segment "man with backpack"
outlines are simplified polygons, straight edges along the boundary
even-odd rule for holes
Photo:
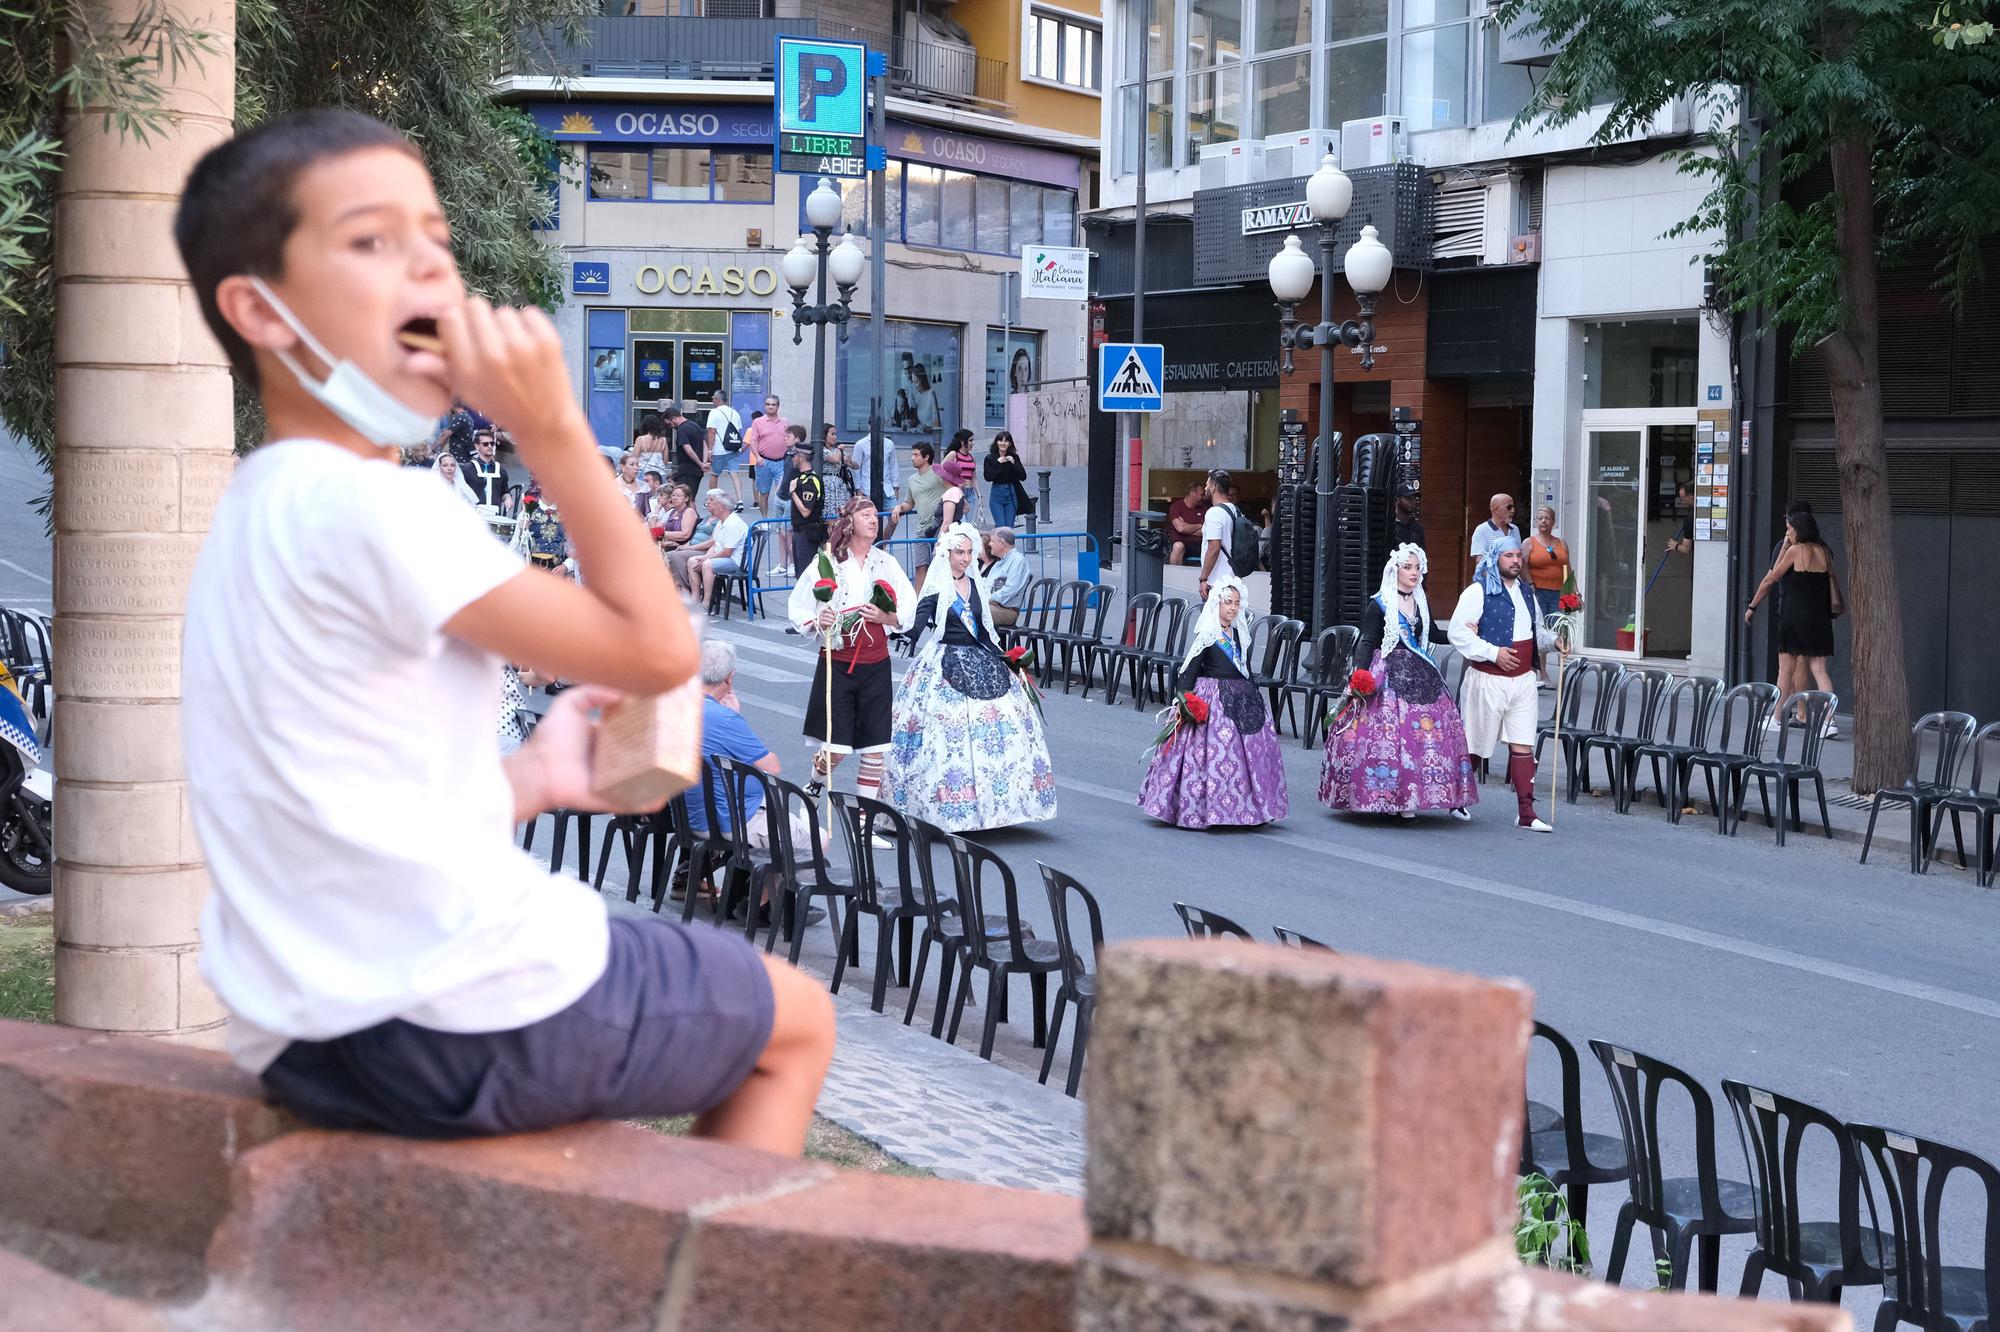
[[[1255,525],[1243,516],[1235,500],[1233,479],[1227,470],[1217,469],[1209,472],[1203,489],[1209,505],[1202,522],[1202,560],[1198,594],[1205,601],[1209,594],[1210,581],[1218,560],[1226,556],[1229,569],[1241,579],[1258,569],[1258,534]]]

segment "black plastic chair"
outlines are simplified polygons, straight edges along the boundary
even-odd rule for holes
[[[753,941],[760,926],[760,909],[765,893],[760,892],[771,872],[769,789],[763,785],[764,775],[751,765],[721,754],[704,760],[715,779],[705,782],[706,812],[710,828],[726,827],[723,837],[724,853],[715,869],[723,875],[714,919],[718,925],[727,925],[739,904],[745,907],[745,938]],[[752,844],[751,831],[759,818],[765,820],[767,846],[762,850]],[[690,919],[694,908],[695,886],[691,884],[682,919]],[[750,813],[750,791],[756,788],[762,800],[755,814]]]
[[[1057,580],[1047,577],[1032,579],[1024,593],[1016,620],[1012,626],[1000,626],[996,635],[1004,648],[1031,641],[1044,629],[1054,603],[1057,589]]]
[[[1884,1190],[1892,1237],[1882,1301],[1874,1326],[1880,1332],[1908,1322],[1931,1332],[1990,1332],[1992,1311],[2000,1307],[2000,1171],[1983,1158],[1957,1148],[1872,1125],[1853,1124],[1848,1131]],[[1984,1188],[1985,1225],[1979,1267],[1945,1265],[1941,1262],[1943,1197],[1952,1174],[1969,1173]]]
[[[1309,750],[1322,740],[1332,706],[1343,691],[1351,675],[1352,660],[1359,638],[1359,629],[1351,625],[1333,625],[1321,631],[1311,649],[1311,673],[1292,687],[1303,697],[1302,745]]]
[[[1552,721],[1537,727],[1534,754],[1539,764],[1545,742],[1554,738],[1567,776],[1567,799],[1573,803],[1580,789],[1589,785],[1589,752],[1587,742],[1606,733],[1612,709],[1626,669],[1622,663],[1576,656],[1564,667],[1562,685],[1563,691],[1560,728]],[[1477,755],[1478,759],[1489,759],[1490,755]]]
[[[1114,597],[1114,589],[1107,585],[1078,582],[1067,585],[1077,590],[1075,603],[1064,626],[1046,635],[1047,656],[1043,660],[1043,685],[1052,681],[1056,658],[1060,655],[1063,692],[1069,692],[1075,668],[1081,666],[1087,687],[1094,668],[1094,655],[1103,645],[1104,628]]]
[[[953,982],[966,929],[956,893],[938,893],[934,857],[950,833],[914,816],[904,816],[904,823],[912,839],[912,861],[916,872],[913,884],[925,925],[919,938],[916,962],[903,1022],[907,1027],[912,1022],[921,993],[925,973],[933,944],[939,948],[939,982],[931,1030],[933,1037],[941,1037],[953,988]],[[1003,919],[986,918],[979,926],[990,937],[1006,937],[1007,925]]]
[[[1926,843],[1925,867],[1935,855],[1944,815],[1949,812],[1953,818],[1955,839],[1959,836],[1958,818],[1961,813],[1972,814],[1978,854],[1976,865],[1977,882],[1980,887],[1992,886],[1996,872],[1995,818],[2000,818],[2000,722],[1993,722],[1980,729],[1971,744],[1973,764],[1969,786],[1951,791],[1934,803],[1932,829]],[[1982,784],[1988,775],[1995,779],[1992,791],[1983,790]],[[1959,857],[1962,868],[1965,862],[1963,842],[1959,840]]]
[[[1134,663],[1132,690],[1135,710],[1143,710],[1150,694],[1163,703],[1174,694],[1174,683],[1196,615],[1194,605],[1185,598],[1170,597],[1163,600],[1161,617],[1155,621],[1155,646],[1140,655]]]
[[[593,820],[600,816],[596,813],[566,808],[544,811],[552,823],[552,843],[548,870],[552,874],[562,871],[569,832],[572,827],[576,829],[579,851],[576,878],[586,883],[590,882],[589,868]],[[522,845],[523,851],[532,851],[539,817],[527,823]]]
[[[687,792],[670,800],[657,819],[652,845],[652,879],[651,908],[656,914],[662,912],[676,884],[682,889],[683,905],[691,897],[698,897],[700,883],[707,874],[709,862],[721,839],[692,829]]]
[[[1877,816],[1885,804],[1904,806],[1909,809],[1910,867],[1912,873],[1926,872],[1930,859],[1929,816],[1938,801],[1953,792],[1958,772],[1978,724],[1969,713],[1940,711],[1924,715],[1911,728],[1911,770],[1901,787],[1879,789],[1874,793],[1859,863],[1866,863]],[[1926,773],[1923,748],[1926,738],[1935,739],[1935,748]],[[1962,836],[1958,844],[1960,864],[1965,862]],[[1954,820],[1955,834],[1960,829]]]
[[[1266,616],[1258,621],[1258,626],[1276,619],[1277,623],[1268,633],[1262,654],[1247,653],[1252,683],[1267,693],[1275,733],[1282,734],[1284,715],[1290,714],[1290,687],[1294,684],[1301,653],[1301,643],[1306,627],[1303,621]],[[1295,713],[1291,714],[1295,731],[1304,730]]]
[[[1575,1046],[1556,1029],[1536,1020],[1532,1038],[1545,1041],[1555,1052],[1559,1062],[1561,1081],[1559,1109],[1530,1099],[1527,1103],[1520,1168],[1522,1174],[1540,1173],[1554,1186],[1565,1190],[1569,1216],[1579,1225],[1586,1223],[1590,1186],[1628,1179],[1631,1170],[1624,1142],[1618,1138],[1585,1132],[1582,1126],[1581,1061]]]
[[[1118,636],[1092,654],[1097,663],[1101,663],[1107,703],[1116,703],[1117,680],[1129,661],[1150,646],[1163,601],[1161,593],[1146,592],[1129,595]],[[1090,673],[1086,672],[1083,697],[1087,698],[1092,684]]]
[[[1100,910],[1094,897],[1075,878],[1038,862],[1052,916],[1062,978],[1055,994],[1039,1081],[1046,1085],[1060,1039],[1067,1005],[1074,1003],[1078,1017],[1072,1037],[1065,1094],[1072,1097],[1077,1094],[1088,1038],[1094,1019],[1097,990],[1098,960],[1104,941]],[[1072,901],[1080,902],[1086,913],[1090,954],[1087,961],[1077,947],[1077,938],[1069,912]]]
[[[1274,934],[1282,946],[1306,950],[1316,950],[1332,953],[1338,951],[1320,940],[1285,927],[1274,927]]]
[[[1232,920],[1217,913],[1177,901],[1173,906],[1191,939],[1231,937],[1250,942],[1256,941],[1249,931]]]
[[[1753,1193],[1748,1184],[1717,1175],[1714,1108],[1708,1093],[1694,1078],[1670,1064],[1595,1039],[1589,1043],[1604,1069],[1618,1115],[1626,1157],[1632,1168],[1627,1178],[1632,1195],[1619,1212],[1606,1278],[1614,1287],[1621,1279],[1634,1223],[1648,1226],[1656,1260],[1663,1257],[1670,1262],[1667,1289],[1687,1289],[1689,1255],[1699,1240],[1699,1289],[1712,1294],[1717,1290],[1721,1236],[1753,1232],[1755,1226]],[[1659,1100],[1667,1083],[1679,1087],[1691,1101],[1695,1123],[1696,1176],[1665,1178],[1659,1136]]]
[[[979,1051],[980,1058],[990,1060],[999,1022],[1005,1017],[1009,978],[1025,974],[1031,985],[1033,1046],[1042,1049],[1046,1044],[1047,977],[1062,970],[1061,953],[1056,941],[1038,939],[1021,918],[1017,887],[1010,868],[994,851],[954,834],[946,834],[943,842],[952,863],[961,918],[969,920],[990,918],[985,903],[996,879],[1002,895],[1004,931],[998,938],[984,931],[966,932],[961,938],[960,973],[945,1042],[954,1045],[976,970],[986,972],[985,1015]]]
[[[747,618],[755,618],[752,597],[752,574],[765,544],[754,524],[745,543],[744,558],[737,560],[740,573],[714,573],[707,610],[712,617],[719,612],[722,619],[733,618],[732,605],[741,603]]]
[[[1779,694],[1775,685],[1763,682],[1748,682],[1729,688],[1716,703],[1715,746],[1686,755],[1688,772],[1683,784],[1683,795],[1688,790],[1694,770],[1702,773],[1719,834],[1731,833],[1730,816],[1745,768],[1761,759],[1766,723],[1771,716]]]
[[[858,957],[860,920],[865,913],[876,921],[875,958],[871,999],[874,1012],[883,1011],[892,958],[892,938],[900,947],[898,984],[908,986],[916,922],[924,918],[924,908],[912,886],[913,836],[900,814],[886,803],[837,790],[830,795],[834,819],[839,825],[848,848],[853,893],[830,985],[831,993],[838,993],[851,954]],[[884,882],[874,839],[878,834],[894,842],[897,876],[893,884]]]
[[[1860,1223],[1861,1177],[1859,1158],[1849,1128],[1834,1116],[1809,1104],[1731,1079],[1722,1082],[1752,1174],[1757,1244],[1746,1259],[1740,1296],[1756,1298],[1767,1273],[1785,1277],[1794,1300],[1838,1304],[1843,1288],[1882,1284],[1882,1255],[1889,1237]],[[1839,1158],[1837,1221],[1800,1220],[1800,1159],[1806,1136],[1816,1128],[1829,1136]]]
[[[1580,744],[1581,769],[1587,773],[1591,753],[1602,752],[1607,769],[1615,811],[1621,814],[1629,811],[1639,748],[1654,739],[1671,679],[1667,671],[1656,668],[1628,668],[1620,679],[1615,692],[1615,708],[1604,730],[1587,736]],[[1570,802],[1574,803],[1578,789],[1579,772],[1571,771]]]
[[[759,864],[746,831],[739,833],[730,804],[732,775],[723,765],[734,765],[737,761],[718,755],[703,758],[704,779],[699,793],[706,827],[698,831],[687,821],[688,848],[684,876],[669,877],[669,893],[675,884],[682,889],[682,923],[691,923],[702,895],[700,889],[704,878],[711,881],[717,893],[712,908],[713,924],[724,925],[729,917],[725,905],[734,896],[733,889],[749,882]],[[679,799],[684,819],[692,812],[692,791]],[[748,796],[739,788],[737,798],[739,808]],[[740,777],[733,782],[741,788]]]
[[[1656,797],[1673,824],[1678,824],[1687,805],[1691,757],[1705,749],[1725,682],[1713,675],[1697,675],[1682,678],[1670,688],[1653,738],[1639,745],[1633,752],[1633,788],[1628,794],[1628,803],[1636,794],[1637,768],[1642,761],[1650,765]]]
[[[816,897],[826,900],[829,924],[837,951],[846,943],[841,914],[841,904],[853,902],[853,884],[834,879],[828,861],[817,799],[795,783],[751,769],[766,788],[765,812],[769,825],[769,839],[776,878],[764,951],[771,952],[782,927],[790,945],[788,961],[796,967],[800,958],[812,899]]]
[[[1825,739],[1825,728],[1837,705],[1837,696],[1827,691],[1802,691],[1785,700],[1778,711],[1781,721],[1777,754],[1772,760],[1759,758],[1744,766],[1736,793],[1732,819],[1733,826],[1740,828],[1750,777],[1756,779],[1764,815],[1775,828],[1777,846],[1784,846],[1788,822],[1793,830],[1799,830],[1801,787],[1807,780],[1815,785],[1824,834],[1830,842],[1832,837],[1820,758]],[[1778,789],[1778,816],[1773,818],[1768,786],[1775,781]],[[1793,732],[1800,733],[1796,758],[1787,758]],[[1795,707],[1803,709],[1803,723],[1792,715]]]

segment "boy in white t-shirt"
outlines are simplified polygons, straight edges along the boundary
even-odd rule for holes
[[[695,640],[655,548],[606,469],[573,397],[556,331],[541,310],[495,308],[462,290],[444,217],[419,153],[394,130],[355,112],[314,111],[280,118],[213,149],[193,169],[176,220],[176,238],[209,326],[264,404],[270,440],[242,462],[221,501],[189,587],[184,654],[183,736],[192,814],[214,881],[202,918],[202,973],[231,1011],[230,1051],[279,1102],[315,1124],[438,1137],[530,1130],[586,1119],[698,1113],[698,1133],[797,1154],[833,1047],[832,1006],[818,985],[724,931],[608,914],[586,885],[546,872],[512,844],[514,825],[552,807],[591,808],[592,711],[622,694],[671,689],[695,670]],[[396,467],[398,447],[428,435],[455,396],[508,426],[549,501],[560,505],[583,582],[527,567],[431,477]],[[502,761],[492,731],[504,661],[590,685],[566,691],[526,745]]]

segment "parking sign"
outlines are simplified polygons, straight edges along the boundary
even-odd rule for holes
[[[862,177],[866,170],[866,47],[862,44],[782,37],[777,38],[775,95],[776,167],[780,172],[841,177]]]

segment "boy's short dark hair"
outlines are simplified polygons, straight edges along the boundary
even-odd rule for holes
[[[926,462],[935,462],[936,454],[935,448],[927,442],[918,442],[912,445],[914,452],[921,455]]]
[[[1219,491],[1225,492],[1230,489],[1232,482],[1232,475],[1225,469],[1214,469],[1209,472],[1207,479]]]
[[[808,437],[808,430],[801,424],[790,424],[787,428],[787,436],[798,442],[805,442]]]
[[[175,240],[208,326],[227,354],[238,377],[253,390],[261,386],[252,350],[221,316],[214,296],[219,283],[228,276],[243,274],[273,279],[282,277],[283,247],[299,221],[291,193],[301,172],[320,162],[371,148],[393,148],[421,161],[421,154],[401,133],[374,118],[348,110],[318,109],[287,114],[239,135],[204,154],[189,175],[175,219]]]

